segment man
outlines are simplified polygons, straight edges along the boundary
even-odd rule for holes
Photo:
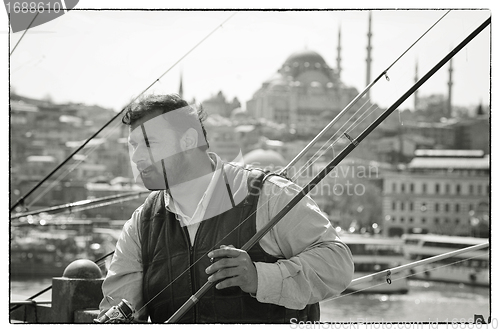
[[[129,108],[122,121],[130,127],[129,141],[133,172],[152,193],[125,224],[103,287],[104,298],[100,305],[101,315],[122,299],[129,301],[137,310],[136,321],[164,322],[208,280],[216,284],[179,321],[190,323],[288,323],[292,320],[319,320],[319,301],[340,294],[351,282],[353,265],[351,253],[313,201],[307,195],[248,252],[241,250],[242,246],[275,215],[301,190],[298,186],[279,176],[267,176],[264,172],[224,162],[214,153],[209,153],[203,121],[203,112],[190,106],[176,94],[150,96]]]

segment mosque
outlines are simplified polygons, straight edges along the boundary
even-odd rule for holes
[[[359,94],[357,89],[344,84],[341,79],[342,70],[341,63],[341,31],[339,27],[338,38],[336,68],[330,67],[322,56],[317,51],[306,49],[297,51],[288,56],[281,67],[267,79],[246,103],[246,109],[243,113],[247,119],[255,121],[262,119],[282,125],[292,134],[298,145],[310,139],[318,133]],[[249,134],[237,132],[242,126],[234,128],[229,125],[223,126],[220,119],[216,115],[226,117],[234,121],[241,108],[238,100],[227,101],[223,93],[218,94],[202,102],[204,107],[213,118],[207,122],[206,127],[216,126],[218,130],[211,130],[210,145],[222,158],[232,159],[238,154],[238,150],[242,148],[245,163],[274,168],[285,165],[285,161],[293,157],[293,153],[297,150],[293,142],[287,142],[285,149],[277,151],[273,148],[260,145],[244,144],[241,137]],[[366,63],[367,69],[367,85],[371,82],[369,73],[371,65],[371,13],[369,19],[368,42]],[[370,99],[368,93],[352,107],[358,109]],[[179,92],[182,97],[182,77]]]
[[[246,109],[243,113],[249,119],[263,119],[272,121],[277,124],[285,125],[294,139],[307,141],[313,138],[353,100],[359,93],[357,89],[342,82],[341,31],[339,27],[336,63],[335,68],[329,66],[321,54],[313,50],[305,49],[297,51],[289,55],[281,66],[262,83],[260,87],[246,103]],[[217,114],[235,119],[234,115],[240,111],[239,101],[226,102],[221,92],[216,96],[202,103],[211,114]],[[237,145],[236,140],[229,140],[227,135],[220,139],[212,138],[213,147],[218,149],[223,156],[236,156]],[[371,73],[372,61],[372,22],[370,13],[368,17],[368,25],[366,53],[366,86],[372,83]],[[361,110],[360,114],[369,109],[377,110],[370,101],[370,92],[368,91],[357,103],[352,106],[352,110]],[[397,117],[391,117],[378,126],[390,134],[401,125]],[[269,158],[273,159],[270,152],[264,150],[247,157],[250,161],[258,163],[259,158],[265,160]],[[357,128],[362,128],[375,120],[379,113],[375,112],[368,112],[363,117],[363,124]],[[451,105],[452,69],[450,60],[449,79],[448,107],[446,111],[451,115]],[[332,134],[343,124],[347,129],[353,120],[342,119],[331,130]],[[286,156],[288,151],[294,151],[294,149],[283,149],[285,160],[289,160],[292,156]],[[419,98],[415,92],[414,101],[416,110]],[[418,68],[415,67],[415,81],[418,80]],[[243,147],[243,154],[251,152]],[[273,164],[281,163],[278,157]],[[294,143],[286,142],[287,147]],[[228,132],[232,130],[229,125]],[[371,138],[376,138],[374,133]]]
[[[331,68],[320,54],[312,50],[305,49],[292,53],[275,73],[262,83],[261,87],[255,92],[251,100],[246,103],[247,111],[252,117],[269,119],[281,124],[285,124],[294,130],[296,134],[306,136],[316,134],[347,105],[358,95],[358,91],[353,87],[346,86],[341,80],[341,32],[339,28],[339,40],[337,48],[337,68]],[[367,55],[366,61],[367,65],[367,85],[371,82],[370,78],[371,58],[371,15],[369,15],[369,25]],[[365,103],[370,95],[365,95],[362,100],[358,101],[359,106]]]

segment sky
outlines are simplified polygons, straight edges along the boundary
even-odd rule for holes
[[[36,98],[51,97],[55,103],[78,102],[112,108],[118,111],[158,78],[163,77],[146,92],[151,93],[178,92],[181,74],[185,99],[200,102],[222,91],[229,101],[237,97],[243,106],[267,79],[279,69],[291,53],[308,48],[321,54],[330,67],[336,68],[338,32],[341,28],[342,82],[361,91],[368,85],[366,78],[367,35],[369,11],[361,7],[357,10],[283,11],[115,11],[76,10],[28,31],[10,58],[10,83],[17,93]],[[372,101],[383,107],[388,107],[414,83],[416,64],[420,77],[491,14],[490,10],[452,10],[388,71],[389,80],[381,80],[370,90]],[[411,45],[448,11],[432,9],[426,10],[372,10],[372,80],[385,70]],[[453,105],[468,106],[489,103],[490,73],[490,32],[488,27],[453,59]],[[441,94],[447,95],[448,69],[447,64],[420,89],[420,95]],[[76,9],[92,8],[93,1],[80,1]],[[20,40],[22,32],[11,34],[11,48]],[[122,8],[138,8],[133,2],[120,2]],[[413,96],[402,107],[413,108]],[[215,29],[199,46],[195,46]]]

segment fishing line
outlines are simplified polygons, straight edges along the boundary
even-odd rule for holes
[[[36,185],[26,194],[20,198],[18,200],[9,210],[11,212],[20,204],[24,203],[25,199],[30,195],[56,172],[75,155],[89,142],[101,132],[105,128],[112,122],[116,119],[133,103],[139,98],[157,82],[164,76],[177,64],[188,55],[202,43],[226,23],[230,19],[237,13],[235,12],[220,24],[205,37],[192,48],[177,61],[138,95],[119,112],[114,116],[89,138],[79,147],[73,152],[62,162],[53,170]]]
[[[334,143],[329,144],[330,140],[331,142],[335,136],[339,134],[339,132],[343,131],[343,127],[347,126],[347,125],[356,114],[360,112],[364,106],[370,102],[368,99],[358,110],[354,112],[348,120],[344,122],[340,128],[334,133],[330,137],[313,155],[312,157],[307,160],[304,164],[297,172],[292,179],[292,181],[296,181],[302,174],[320,158],[326,153],[329,147],[333,145],[338,141],[340,137],[333,142]],[[317,158],[316,155],[320,155]],[[363,111],[364,113],[368,111]],[[323,148],[325,150],[322,152]]]
[[[416,275],[421,274],[453,265],[470,260],[488,255],[486,252],[485,254],[481,254],[476,256],[471,257],[462,259],[452,263],[444,264],[440,266],[427,269],[423,270],[423,271],[411,274],[405,275],[401,277],[393,279],[391,278],[392,281],[397,281],[403,279]],[[387,282],[383,282],[378,284],[377,284],[358,290],[348,293],[336,296],[335,297],[324,300],[325,301],[332,301],[341,298],[345,296],[350,296],[370,289],[387,284]],[[384,269],[382,272],[385,271]]]
[[[351,123],[347,129],[343,129],[357,113],[361,112],[362,108],[369,102],[367,101],[336,131],[323,145],[299,170],[297,175],[293,179],[294,182],[311,166],[325,154],[329,150],[325,148],[334,147],[333,146],[343,137],[341,135],[337,138],[330,144],[328,143],[337,135],[341,132],[347,132],[356,127],[368,117],[366,117],[360,121],[358,120],[362,117],[375,105],[373,103],[367,110],[363,111],[361,115],[355,121]],[[376,110],[372,110],[368,116],[372,114]],[[317,153],[320,156],[315,157]],[[324,147],[324,151],[322,151]]]
[[[304,168],[306,170],[320,158],[325,154],[320,152],[328,145],[328,147],[335,144],[339,141],[342,136],[340,136],[331,144],[328,143],[333,140],[333,137],[337,135],[341,132],[346,132],[350,131],[355,128],[361,123],[367,119],[375,110],[379,108],[376,104],[367,99],[350,117],[347,121],[345,121],[337,131],[314,153],[312,157],[307,160],[302,167],[298,171],[298,175],[292,180],[294,181],[304,172]],[[406,77],[410,69],[407,68],[404,72],[399,72],[395,80],[399,82],[402,77]],[[397,95],[400,95],[399,91],[397,92],[391,89],[390,95],[388,99]],[[355,120],[351,123],[347,129],[344,129],[356,115],[361,112],[363,113]],[[365,111],[361,111],[368,103],[372,103]],[[369,112],[371,113],[362,120],[358,120],[367,114]],[[408,82],[412,79],[404,79],[403,83]],[[374,106],[375,108],[374,110],[370,111]],[[394,62],[390,67],[396,63]],[[319,153],[319,155],[316,159],[316,157]]]
[[[292,181],[294,181],[305,171],[311,166],[320,158],[326,153],[327,148],[335,144],[340,138],[340,137],[336,139],[333,143],[329,144],[330,140],[331,142],[335,136],[339,134],[339,132],[343,131],[343,127],[347,125],[352,118],[358,113],[361,112],[362,108],[369,102],[367,101],[340,127],[332,136],[331,134],[330,138],[313,154],[313,156],[307,160],[304,164],[298,171],[298,175],[296,174]],[[364,113],[368,111],[363,111]]]
[[[432,71],[441,66],[442,66],[440,62],[438,65],[436,65],[434,69],[429,72],[426,76],[426,80],[422,79],[418,82],[421,84],[420,82],[424,82],[433,74]],[[158,293],[148,302],[141,308],[141,310],[155,298],[162,292],[172,284],[174,282],[172,282],[169,284]],[[403,101],[407,98],[406,96],[402,96],[394,105],[393,103],[393,107],[397,107],[395,106],[398,102]],[[368,130],[377,126],[377,124],[373,123],[372,125],[367,127],[367,131]],[[391,110],[392,107],[386,111],[388,116],[389,113],[393,111],[393,109]],[[294,197],[294,199],[290,200],[289,205],[295,198],[299,199],[299,195],[298,195]],[[285,211],[283,210],[275,216],[281,215],[279,214]],[[177,276],[174,280],[174,281],[181,277],[179,276]],[[236,229],[233,229],[229,234],[224,237],[226,237],[232,232]],[[255,211],[250,215],[251,217],[254,213],[255,215]],[[185,270],[181,275],[188,271],[186,270]],[[367,135],[367,133],[369,132],[365,131],[365,135]],[[242,223],[248,219],[247,217]],[[380,118],[380,122],[381,121],[384,119]],[[283,216],[287,213],[285,213],[280,216]],[[304,189],[300,192],[302,193],[305,189]],[[414,87],[411,87],[413,88],[409,90],[411,91]],[[359,139],[362,140],[361,136]],[[198,260],[194,262],[198,262]],[[417,85],[416,83],[415,87]],[[310,185],[311,184],[307,185],[310,186]],[[240,222],[239,226],[241,224]],[[192,267],[192,265],[189,266]],[[306,193],[308,192],[303,192]]]
[[[148,191],[141,191],[137,192],[129,192],[121,194],[100,197],[95,199],[89,200],[82,200],[62,205],[54,206],[47,208],[17,214],[12,217],[12,219],[19,219],[31,215],[35,215],[45,213],[51,213],[55,215],[68,212],[69,211],[71,213],[77,211],[77,209],[84,210],[89,207],[85,205],[88,205],[100,203],[107,204],[113,200],[122,200],[124,201],[131,200],[142,195],[151,193]],[[102,202],[107,200],[111,200],[107,202]]]
[[[363,111],[361,115],[357,119],[351,123],[347,129],[344,129],[350,122],[371,100],[367,100],[355,113],[351,115],[349,119],[343,123],[341,127],[326,141],[323,145],[298,171],[299,175],[292,179],[295,181],[304,172],[303,168],[307,169],[326,153],[327,150],[320,155],[322,149],[332,141],[334,136],[338,135],[341,131],[346,133],[354,129],[366,120],[372,114],[379,108],[376,104],[372,103],[367,110]],[[407,71],[398,74],[397,78],[398,80],[406,74],[408,73],[408,69]],[[391,95],[388,99],[397,95],[399,96],[399,92],[391,91]],[[339,136],[335,141],[328,146],[335,145],[343,136]],[[411,79],[407,79],[403,82],[407,82]],[[317,154],[320,154],[317,158],[316,157]],[[397,111],[401,112],[400,110]],[[360,118],[365,117],[362,119]]]
[[[32,201],[24,205],[27,209],[30,207],[41,198],[56,185],[61,179],[65,177],[75,169],[82,163],[86,160],[88,156],[101,145],[96,145],[91,147],[88,151],[83,154],[84,158],[77,161],[72,165],[67,168],[65,172],[60,175]],[[117,122],[108,132],[102,139],[107,139],[121,124]]]
[[[139,311],[143,310],[144,308],[164,291],[168,288],[184,274],[197,264],[201,259],[211,251],[208,251],[203,255],[187,268],[182,272],[173,280],[161,290],[140,308]],[[257,207],[255,211],[250,214],[250,215],[237,225],[227,234],[218,242],[214,246],[215,249],[219,245],[221,245],[223,240],[235,231],[244,223],[251,217],[260,209],[271,201],[271,197],[270,199],[261,205]],[[281,194],[284,190],[284,188],[280,188],[278,194]],[[271,176],[272,174],[268,175]]]
[[[218,242],[213,246],[213,250],[210,250],[206,252],[197,259],[182,272],[178,276],[162,289],[154,296],[140,308],[137,312],[139,312],[144,309],[144,308],[164,291],[168,288],[183,275],[188,272],[192,268],[209,253],[214,250],[221,246],[223,241],[228,237],[249,219],[253,217],[254,213],[256,215],[257,211],[266,205],[269,204],[273,197],[270,196],[270,198],[259,206],[257,206],[255,210],[251,214],[238,224],[231,230]],[[285,188],[279,187],[278,194],[274,197],[278,196],[284,192]],[[262,188],[264,185],[264,183],[267,176],[262,182]],[[270,174],[269,177],[276,174]],[[271,192],[274,194],[274,191]]]
[[[401,97],[404,98],[405,96]],[[433,74],[428,74],[431,75]],[[375,124],[374,126],[376,126]],[[405,99],[406,99],[407,98],[405,98]],[[255,213],[255,212],[254,211],[254,213]],[[253,213],[252,212],[252,214],[253,214]],[[176,277],[176,279],[177,279],[177,278]]]
[[[233,14],[217,27],[203,39],[198,43],[176,62],[155,81],[138,96],[134,100],[127,105],[131,104],[153,85],[157,82],[190,53],[211,35],[226,22],[237,13],[233,13]],[[449,10],[425,32],[402,54],[386,69],[385,73],[400,59],[421,39],[439,22],[452,10]],[[56,171],[60,167],[56,167],[56,169],[38,184],[27,194],[23,198],[22,196],[11,209],[15,208],[19,203],[24,202],[27,196],[31,193]],[[88,140],[74,152],[68,157],[71,157],[90,141]],[[69,160],[67,159],[62,162],[60,166],[66,163]],[[43,194],[44,194],[53,187],[49,187]],[[125,108],[117,114],[117,116],[123,112]],[[100,132],[104,128],[101,128],[96,134]],[[106,127],[109,123],[109,122],[103,126]],[[40,196],[34,201],[36,201],[42,196]],[[117,118],[115,116],[113,119]]]
[[[145,308],[145,307],[165,290],[169,287],[184,274],[204,257],[204,255],[206,255],[210,252],[207,252],[197,260],[188,268],[178,276],[170,283],[166,286],[148,302],[138,311],[140,311]],[[222,241],[238,228],[240,226],[244,223],[254,214],[265,205],[270,202],[271,198],[269,200],[258,207],[256,211],[255,211],[248,217],[239,224],[232,230],[214,246],[221,245]],[[349,128],[350,129],[359,125],[359,121],[356,125],[355,121]],[[372,104],[368,110],[364,111],[363,115],[362,116],[368,112],[374,105]],[[106,255],[108,256],[113,254],[113,252]],[[370,113],[370,114],[374,112],[374,110],[373,109]],[[280,193],[281,192],[285,189],[280,189]],[[359,110],[355,112],[358,112],[362,109],[359,109]],[[368,102],[365,102],[364,106]],[[350,119],[352,119],[352,115]]]
[[[387,73],[390,68],[406,53],[436,25],[443,18],[452,10],[448,10],[444,15],[427,30],[424,34],[420,36],[418,40],[414,43],[399,57],[385,70],[374,80],[360,93],[326,126],[307,144],[298,155],[294,157],[284,169],[279,172],[286,175],[288,169],[296,163],[319,139],[323,134],[335,124],[338,119],[354,105],[366,92],[370,90],[373,85],[378,82],[380,78],[384,76],[388,79]]]

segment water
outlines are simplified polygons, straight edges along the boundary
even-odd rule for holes
[[[410,289],[408,293],[403,295],[363,294],[343,295],[337,298],[321,303],[321,320],[335,322],[425,322],[434,323],[439,322],[473,321],[474,315],[482,315],[486,320],[490,314],[490,297],[488,288],[473,287],[456,284],[416,281],[409,281]],[[51,279],[11,280],[11,300],[20,300],[30,297],[51,284]],[[37,300],[50,300],[51,292],[49,291],[40,296]]]
[[[472,287],[459,284],[449,284],[433,282],[415,281],[409,281],[409,293],[392,295],[378,294],[358,294],[343,296],[322,303],[322,321],[328,321],[371,322],[375,321],[384,322],[443,322],[472,321],[475,315],[482,315],[486,320],[490,314],[490,297],[488,288]]]
[[[20,278],[16,279],[10,279],[10,293],[11,301],[15,301],[24,300],[34,295],[48,287],[53,283],[51,278]],[[51,294],[52,296],[51,289],[34,299],[36,300],[41,301],[51,300]]]

